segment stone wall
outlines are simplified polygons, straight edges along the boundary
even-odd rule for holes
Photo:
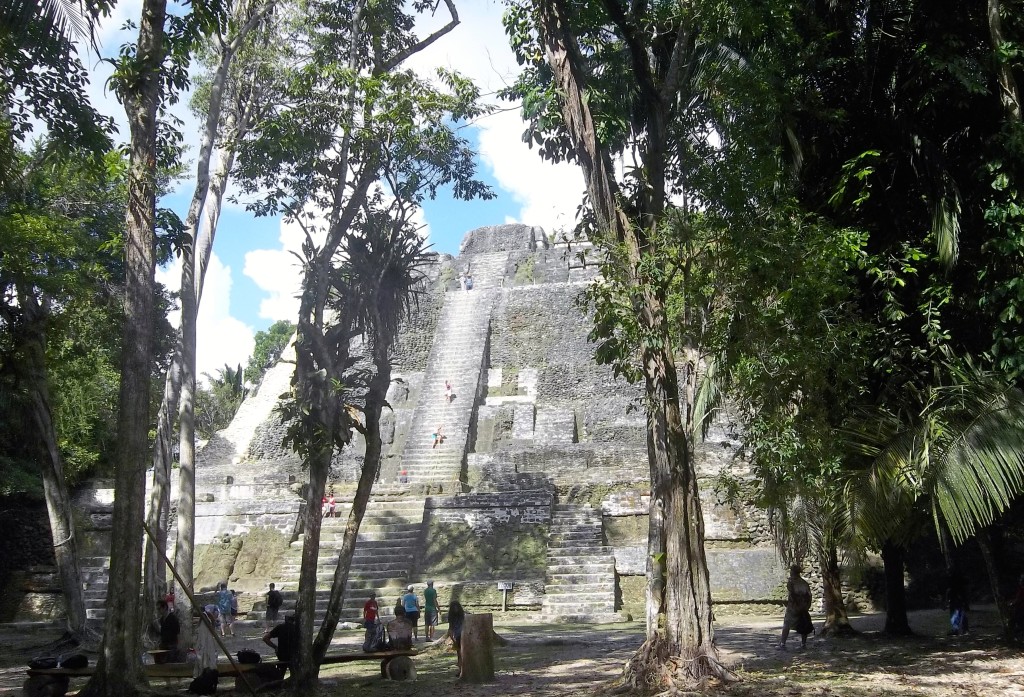
[[[195,537],[196,544],[207,543],[219,539],[226,535],[235,536],[241,535],[255,528],[265,528],[274,530],[290,538],[295,530],[301,504],[300,500],[294,492],[289,491],[287,496],[257,498],[242,496],[229,500],[196,503]],[[236,487],[240,490],[246,487]]]
[[[460,248],[460,254],[464,255],[517,250],[533,250],[546,247],[548,243],[543,229],[539,227],[519,224],[488,226],[475,229],[467,233]]]
[[[424,274],[424,279],[410,307],[410,316],[403,321],[398,340],[393,355],[393,370],[400,373],[425,370],[430,350],[434,340],[434,335],[444,302],[444,285],[457,285],[452,256],[448,255],[432,255],[431,262],[420,269]]]

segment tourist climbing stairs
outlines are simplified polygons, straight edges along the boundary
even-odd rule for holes
[[[443,493],[456,493],[461,490],[462,470],[477,396],[482,389],[491,314],[497,295],[496,288],[504,275],[509,255],[503,252],[469,256],[469,269],[475,283],[471,290],[453,289],[445,294],[445,302],[428,359],[425,377],[402,453],[399,482],[403,484],[436,486],[432,491]],[[452,400],[446,400],[445,380],[452,384]],[[444,437],[437,445],[433,436],[439,428]]]
[[[370,590],[376,591],[382,614],[389,615],[396,599],[408,583],[412,564],[420,548],[424,500],[411,500],[403,497],[390,500],[371,500],[364,515],[350,567],[341,620],[358,622]],[[320,552],[317,574],[317,622],[325,614],[351,503],[342,501],[337,509],[335,517],[324,518],[321,531]],[[302,539],[292,544],[282,567],[281,585],[285,588],[285,598],[291,598],[297,590],[301,565]]]
[[[552,508],[552,520],[548,538],[547,575],[541,617],[546,621],[614,622],[621,619],[615,611],[615,580],[614,557],[604,544],[600,511],[589,505],[557,504]]]

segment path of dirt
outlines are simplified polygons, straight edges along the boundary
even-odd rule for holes
[[[997,623],[991,607],[972,611],[972,635],[965,637],[946,636],[948,622],[942,610],[911,613],[911,624],[917,636],[894,640],[879,633],[885,616],[867,615],[852,619],[859,636],[851,639],[809,639],[807,650],[799,650],[799,640],[791,638],[787,651],[777,650],[779,621],[748,617],[720,617],[715,634],[724,660],[742,679],[737,685],[713,687],[709,692],[734,697],[910,697],[1024,697],[1024,653],[1018,648],[1007,648],[996,641]],[[355,663],[323,670],[321,697],[358,694],[362,697],[442,697],[446,696],[495,697],[507,695],[546,697],[592,697],[620,674],[622,665],[642,640],[642,627],[634,623],[604,626],[554,625],[508,625],[495,628],[510,643],[495,650],[496,682],[475,687],[456,681],[454,656],[439,645],[419,644],[423,653],[416,661],[418,675],[415,681],[400,683],[382,681],[377,675],[376,663]],[[32,631],[0,625],[0,693],[19,691],[26,661],[56,636],[53,631]],[[259,626],[244,627],[230,644],[232,651],[247,646],[268,653],[259,639]],[[338,649],[359,651],[361,631],[339,632]],[[180,694],[184,685],[155,684],[153,694]],[[229,694],[231,685],[222,681],[221,693]]]

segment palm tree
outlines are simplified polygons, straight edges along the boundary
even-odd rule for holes
[[[956,364],[949,360],[945,367],[951,383],[911,392],[901,410],[882,408],[864,416],[847,434],[855,451],[866,458],[848,474],[847,490],[859,528],[880,544],[887,567],[887,588],[897,594],[887,610],[887,629],[908,630],[904,604],[899,601],[902,590],[902,548],[922,531],[922,513],[930,516],[941,541],[946,533],[959,545],[993,523],[1024,490],[1024,392],[996,374],[978,369],[970,363]],[[995,569],[988,568],[996,598],[1000,597]]]
[[[99,14],[106,11],[111,3],[101,2],[93,2],[88,5],[78,0],[0,0],[0,34],[8,36],[16,40],[40,40],[54,45],[72,41],[92,41]]]

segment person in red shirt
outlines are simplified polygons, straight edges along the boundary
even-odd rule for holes
[[[370,630],[376,623],[379,613],[379,607],[376,598],[375,591],[371,590],[368,599],[364,605],[363,610],[363,616],[365,627]]]

